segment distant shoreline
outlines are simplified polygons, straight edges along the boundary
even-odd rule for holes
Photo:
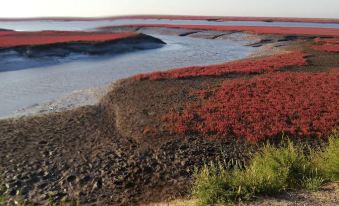
[[[42,20],[51,21],[55,20],[64,21],[88,21],[107,20],[130,19],[167,19],[178,20],[176,19],[185,20],[197,20],[220,21],[256,21],[279,22],[293,22],[316,23],[339,23],[339,19],[333,18],[310,18],[288,17],[251,17],[229,16],[197,16],[175,15],[127,15],[125,16],[99,17],[45,17],[23,18],[0,18],[0,21],[29,21]]]

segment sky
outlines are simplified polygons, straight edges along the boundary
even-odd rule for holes
[[[230,16],[255,16],[278,17],[300,17],[323,18],[339,18],[339,0],[0,0],[0,17],[68,17],[96,17],[139,14],[161,14],[184,15]]]

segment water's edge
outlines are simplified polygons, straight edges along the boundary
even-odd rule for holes
[[[214,64],[244,58],[253,54],[257,49],[245,46],[253,41],[245,39],[243,35],[234,34],[233,40],[213,40],[165,35],[151,34],[155,37],[162,40],[167,44],[163,48],[141,51],[119,55],[111,58],[93,58],[65,63],[53,66],[39,67],[24,70],[0,73],[0,90],[4,92],[0,92],[0,116],[5,117],[14,117],[31,114],[58,111],[89,104],[95,104],[100,96],[95,93],[104,94],[100,88],[104,88],[108,85],[117,80],[129,77],[136,74],[189,66]]]

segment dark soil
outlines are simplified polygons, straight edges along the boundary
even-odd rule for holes
[[[188,134],[184,136],[168,133],[161,124],[161,116],[169,111],[179,111],[187,101],[195,101],[192,92],[197,89],[213,87],[226,78],[237,78],[224,76],[215,78],[207,77],[194,78],[181,80],[146,81],[124,80],[112,86],[111,91],[95,106],[82,107],[74,110],[40,116],[4,120],[0,121],[0,183],[0,193],[14,198],[17,193],[28,201],[36,203],[45,203],[50,197],[56,201],[65,198],[79,200],[82,204],[115,205],[132,205],[160,201],[175,197],[185,196],[190,192],[191,178],[195,168],[211,161],[221,161],[230,166],[245,164],[252,154],[260,149],[261,143],[254,145],[230,136],[202,136],[198,134]],[[339,66],[339,54],[319,52],[309,49],[310,57],[310,66],[289,68],[293,70],[322,70]],[[310,145],[319,145],[318,141],[304,139],[300,142]],[[306,40],[294,40],[297,46],[304,45]]]
[[[6,194],[14,195],[18,192],[24,197],[33,202],[41,203],[48,200],[50,194],[57,201],[66,196],[70,198],[78,199],[83,203],[96,203],[114,205],[126,205],[142,201],[158,201],[164,198],[186,194],[189,189],[189,178],[194,171],[194,167],[213,160],[246,161],[249,154],[255,151],[256,145],[239,144],[231,139],[225,139],[217,141],[209,141],[194,135],[187,137],[173,137],[167,138],[162,136],[156,137],[145,132],[138,135],[138,129],[142,131],[143,125],[148,123],[141,121],[135,122],[137,117],[152,110],[152,101],[168,102],[163,98],[167,95],[150,97],[150,107],[144,109],[140,115],[132,111],[139,107],[139,103],[143,96],[129,99],[131,93],[140,94],[140,89],[149,85],[138,82],[134,83],[124,83],[103,100],[101,105],[93,107],[84,107],[68,112],[45,115],[40,117],[25,118],[14,120],[5,120],[0,122],[1,133],[0,138],[0,168],[3,178],[3,183],[6,188]],[[160,82],[152,88],[159,89],[166,86],[167,82]],[[179,99],[183,92],[169,98]],[[118,103],[125,100],[125,106]],[[179,83],[176,87],[180,87],[183,83]]]

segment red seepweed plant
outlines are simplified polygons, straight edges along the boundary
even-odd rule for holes
[[[237,61],[214,65],[204,66],[197,66],[175,69],[163,72],[155,72],[147,74],[140,74],[133,77],[137,80],[144,80],[149,79],[149,80],[172,79],[177,79],[193,77],[206,76],[218,76],[230,74],[257,74],[275,71],[285,67],[298,65],[300,66],[308,64],[305,58],[307,56],[305,53],[298,51],[293,52],[271,56],[266,57],[257,59],[250,59]]]
[[[139,34],[131,32],[115,33],[93,32],[80,32],[52,31],[28,32],[2,31],[4,32],[0,32],[0,47],[4,48],[20,46],[28,46],[50,44],[62,43],[75,42],[100,42],[117,40],[127,38],[133,37]]]
[[[339,38],[318,38],[320,37],[316,38],[315,37],[314,41],[320,43],[328,43],[339,44]]]
[[[319,51],[332,52],[337,52],[335,53],[339,52],[339,44],[330,44],[326,43],[328,44],[320,45],[312,46],[312,48]]]
[[[312,46],[311,48],[312,48],[319,51],[332,52],[339,52],[339,38],[318,38],[320,37],[316,38],[313,40],[317,43],[324,43],[326,44],[316,45]]]
[[[213,90],[201,90],[197,92],[200,97],[201,101],[188,103],[181,113],[171,112],[162,117],[168,131],[184,134],[193,132],[205,135],[212,134],[227,136],[231,134],[237,137],[243,137],[252,142],[256,142],[268,138],[273,138],[279,136],[283,133],[296,137],[324,137],[339,126],[339,110],[338,106],[339,98],[339,71],[334,69],[326,73],[288,72],[282,72],[272,73],[248,79],[240,79],[226,80],[218,87]]]

